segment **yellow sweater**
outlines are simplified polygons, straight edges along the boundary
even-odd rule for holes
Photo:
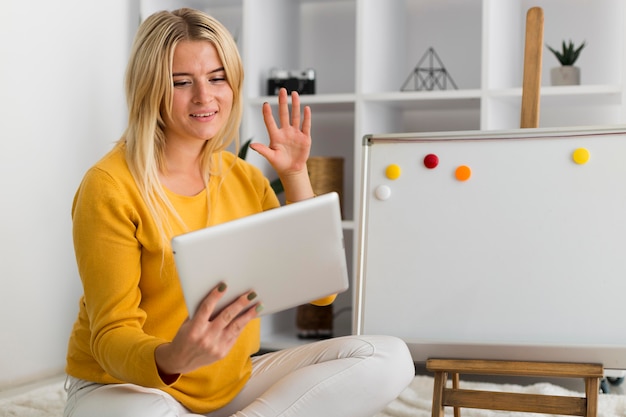
[[[155,347],[172,340],[180,325],[188,316],[171,251],[163,248],[161,238],[126,164],[123,146],[117,146],[87,172],[75,196],[72,212],[75,253],[84,291],[79,304],[79,313],[69,341],[66,371],[72,376],[100,383],[128,382],[164,390],[194,412],[207,413],[228,403],[246,383],[251,371],[250,355],[258,351],[260,342],[259,320],[253,320],[244,330],[228,356],[217,362],[184,375],[167,387],[159,376],[154,357]],[[235,156],[224,151],[221,155],[225,173],[222,186],[217,188],[218,177],[212,177],[210,183],[210,225],[219,223],[277,207],[279,203],[267,180],[258,169],[240,160],[229,170]],[[186,197],[167,192],[172,203],[191,230],[207,226],[207,191],[193,197]],[[175,227],[175,235],[183,232],[180,227]]]

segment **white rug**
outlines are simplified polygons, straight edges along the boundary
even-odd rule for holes
[[[62,417],[66,396],[64,389],[64,380],[57,380],[57,381],[13,396],[0,398],[0,417]]]
[[[27,392],[7,398],[0,398],[0,417],[61,417],[65,399],[65,393],[63,389],[63,382],[59,381],[49,385],[37,388]],[[402,394],[375,417],[430,417],[433,385],[433,378],[429,376],[416,376],[413,382]],[[526,386],[493,384],[461,381],[461,388],[496,391],[518,392],[553,395],[559,395],[582,396],[583,394],[565,389],[549,383],[542,383]],[[598,417],[626,417],[626,395],[606,394],[600,394],[599,399]],[[462,409],[461,417],[556,417],[553,415],[537,414],[468,409]],[[446,408],[446,416],[452,416],[452,408]]]

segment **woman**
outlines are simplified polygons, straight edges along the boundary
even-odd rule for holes
[[[128,126],[118,144],[86,173],[72,205],[75,253],[84,291],[77,320],[70,338],[67,357],[68,393],[65,417],[130,416],[371,416],[406,388],[415,371],[406,344],[392,337],[343,337],[251,358],[259,348],[260,326],[254,291],[244,294],[209,321],[216,303],[228,289],[222,284],[209,293],[191,320],[186,309],[169,244],[172,236],[277,207],[279,203],[268,182],[257,169],[224,150],[237,138],[242,109],[242,64],[233,39],[220,23],[203,13],[188,8],[170,12],[158,12],[146,19],[138,30],[127,69],[126,90],[129,112]],[[311,112],[307,106],[301,113],[298,95],[293,93],[291,116],[285,89],[279,93],[278,126],[267,103],[262,108],[270,140],[269,146],[256,143],[251,146],[272,164],[284,185],[286,200],[293,202],[314,197],[306,168],[311,142]],[[332,297],[317,303],[332,303]],[[239,316],[250,305],[256,307]]]

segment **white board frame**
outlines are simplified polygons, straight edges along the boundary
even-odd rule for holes
[[[590,127],[401,134],[368,135],[363,140],[358,256],[353,323],[356,334],[387,333],[405,339],[416,363],[435,357],[479,359],[602,363],[607,369],[626,369],[626,331],[621,314],[626,297],[626,127]],[[585,147],[590,153],[589,163],[577,164],[572,159],[572,150]],[[473,175],[466,182],[454,179],[454,169],[460,165],[470,166]],[[396,162],[403,171],[396,181],[384,177],[385,166]],[[429,170],[420,162],[427,153],[439,154],[439,166]],[[386,187],[392,195],[384,201],[375,197],[377,187]],[[501,275],[518,275],[517,270],[524,270],[525,282],[519,276],[503,285]],[[537,241],[556,252],[541,256]],[[423,274],[437,279],[405,278]],[[593,284],[583,277],[595,274]],[[572,257],[577,264],[563,264]],[[499,311],[490,317],[489,311]]]

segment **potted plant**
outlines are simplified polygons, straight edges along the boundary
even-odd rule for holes
[[[552,85],[576,85],[580,84],[580,68],[575,66],[574,65],[585,45],[584,41],[580,46],[576,47],[570,39],[569,43],[562,41],[562,50],[560,51],[554,49],[548,45],[545,46],[552,52],[560,63],[562,67],[556,67],[551,69],[551,81]]]

